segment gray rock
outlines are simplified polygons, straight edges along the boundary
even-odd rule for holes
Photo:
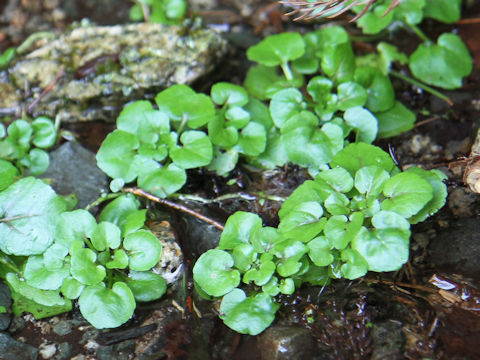
[[[261,353],[261,360],[267,360],[312,359],[314,346],[310,332],[304,328],[296,326],[272,326],[259,336],[257,343]]]
[[[117,344],[108,346],[101,346],[97,349],[96,356],[98,360],[128,360],[132,358],[135,351],[135,340],[128,340]]]
[[[69,321],[62,320],[53,326],[53,332],[60,336],[64,336],[68,334],[72,331],[72,323]]]
[[[390,360],[403,359],[403,347],[405,343],[405,338],[402,331],[402,325],[400,322],[393,320],[389,320],[381,322],[375,323],[372,331],[373,345],[373,351],[371,356],[371,360],[381,360],[388,359]]]
[[[12,303],[12,301],[11,295],[9,287],[5,284],[4,283],[0,283],[0,307],[3,307],[7,312],[10,308]],[[0,331],[6,330],[9,326],[11,321],[11,314],[6,312],[0,312]]]
[[[155,95],[159,90],[175,84],[191,84],[214,69],[227,50],[226,42],[216,32],[206,29],[189,29],[182,26],[169,26],[152,23],[144,23],[109,26],[95,26],[83,24],[54,38],[47,38],[39,40],[34,44],[35,48],[29,53],[16,59],[11,65],[7,72],[0,73],[0,90],[3,95],[0,99],[0,114],[15,114],[22,108],[31,104],[43,90],[57,79],[56,85],[32,110],[32,116],[44,115],[58,118],[63,122],[90,121],[99,120],[114,122],[118,113],[126,102]],[[26,83],[30,84],[28,91],[24,89]]]
[[[54,358],[56,360],[63,360],[70,359],[72,351],[72,347],[68,342],[64,342],[59,344],[57,349],[57,353]]]
[[[41,177],[51,179],[51,184],[58,194],[67,195],[75,193],[78,199],[77,208],[82,208],[98,198],[102,190],[108,186],[107,177],[97,166],[94,154],[77,143],[73,142],[67,142],[51,153],[50,154],[50,165],[46,172]]]
[[[14,339],[5,333],[0,332],[0,358],[3,360],[33,360],[37,359],[38,355],[38,349],[32,346],[18,341]]]
[[[449,227],[439,233],[436,237],[431,240],[428,250],[428,257],[427,261],[435,267],[437,271],[458,273],[465,276],[480,280],[480,218],[474,217],[472,218],[461,218]]]

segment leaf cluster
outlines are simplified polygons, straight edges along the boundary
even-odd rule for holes
[[[325,286],[331,279],[345,278],[354,280],[370,271],[382,272],[398,270],[408,259],[410,231],[410,225],[422,221],[444,205],[447,193],[443,180],[445,176],[437,170],[428,171],[418,168],[411,168],[403,173],[395,166],[389,155],[377,147],[363,143],[349,145],[337,153],[329,163],[330,168],[319,172],[314,180],[308,180],[298,187],[283,204],[279,214],[280,221],[278,228],[263,227],[261,218],[255,214],[238,211],[227,220],[218,248],[210,250],[200,256],[193,269],[194,281],[201,292],[214,297],[223,297],[220,307],[220,316],[229,327],[241,333],[256,335],[270,325],[278,308],[274,298],[278,294],[290,294],[303,283]],[[240,287],[248,289],[249,296]]]
[[[144,228],[146,210],[138,210],[139,202],[132,196],[123,195],[108,204],[99,216],[99,222],[86,210],[67,211],[69,206],[45,183],[30,176],[19,180],[0,193],[0,203],[2,216],[0,224],[0,249],[2,253],[11,256],[0,259],[0,269],[12,291],[15,302],[14,311],[18,314],[28,310],[39,318],[71,310],[71,300],[78,299],[80,310],[85,319],[97,328],[108,328],[117,327],[129,320],[133,314],[137,301],[151,301],[160,298],[166,290],[166,281],[152,270],[161,257],[162,245],[152,232]]]
[[[144,21],[144,11],[141,7],[146,6],[149,11],[149,21],[154,23],[167,24],[179,24],[185,19],[187,8],[187,2],[184,0],[136,0],[134,5],[130,9],[130,19],[133,21]]]
[[[54,145],[57,137],[57,132],[53,123],[49,118],[43,117],[38,117],[31,122],[21,119],[13,121],[7,128],[0,122],[0,190],[4,189],[13,182],[18,170],[22,173],[24,168],[28,168],[31,175],[39,175],[46,171],[49,165],[49,155],[45,150]]]

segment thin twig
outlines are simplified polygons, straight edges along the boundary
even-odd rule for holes
[[[222,195],[212,199],[208,199],[201,197],[197,195],[183,194],[172,194],[172,196],[180,200],[192,201],[199,202],[203,204],[219,203],[228,200],[240,199],[249,201],[261,199],[280,202],[284,202],[286,199],[283,197],[272,195],[265,194],[261,193],[251,193],[239,192],[237,193],[231,193]]]
[[[64,68],[62,68],[55,78],[41,93],[28,107],[27,109],[27,113],[30,113],[35,106],[40,102],[40,100],[44,97],[55,87],[58,82],[66,73]]]
[[[143,197],[155,202],[185,213],[195,217],[205,222],[214,226],[222,231],[224,230],[224,226],[218,222],[187,207],[176,203],[169,200],[160,198],[139,188],[124,188],[123,190],[126,192],[134,194],[134,195]]]
[[[418,87],[431,94],[445,101],[449,106],[453,106],[454,105],[452,101],[445,95],[433,88],[414,79],[400,73],[393,70],[390,70],[390,74],[398,78]]]

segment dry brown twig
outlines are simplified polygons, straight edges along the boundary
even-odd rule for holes
[[[365,5],[361,12],[357,14],[354,18],[350,20],[352,22],[357,20],[364,15],[377,0],[316,0],[315,2],[311,2],[304,0],[281,0],[279,3],[295,7],[296,9],[286,14],[287,16],[300,15],[293,19],[296,21],[303,20],[310,20],[321,17],[326,14],[331,13],[326,18],[334,18],[344,13],[349,10],[354,6],[358,6]],[[383,15],[384,16],[393,10],[402,0],[393,0],[388,8]]]

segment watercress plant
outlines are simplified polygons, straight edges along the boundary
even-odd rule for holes
[[[241,333],[255,335],[261,332],[271,324],[279,307],[274,298],[279,294],[291,294],[303,283],[325,286],[331,279],[345,278],[354,280],[370,271],[382,272],[398,270],[408,260],[410,231],[410,225],[424,220],[444,205],[447,193],[445,184],[441,181],[446,177],[440,171],[412,168],[402,172],[395,166],[390,156],[379,148],[365,143],[349,145],[337,153],[330,162],[330,168],[319,172],[314,180],[307,180],[294,191],[284,203],[279,212],[280,221],[278,228],[263,227],[261,218],[254,213],[238,212],[228,218],[218,248],[210,250],[200,256],[193,269],[194,281],[200,292],[215,298],[221,298],[220,315],[226,325]]]

